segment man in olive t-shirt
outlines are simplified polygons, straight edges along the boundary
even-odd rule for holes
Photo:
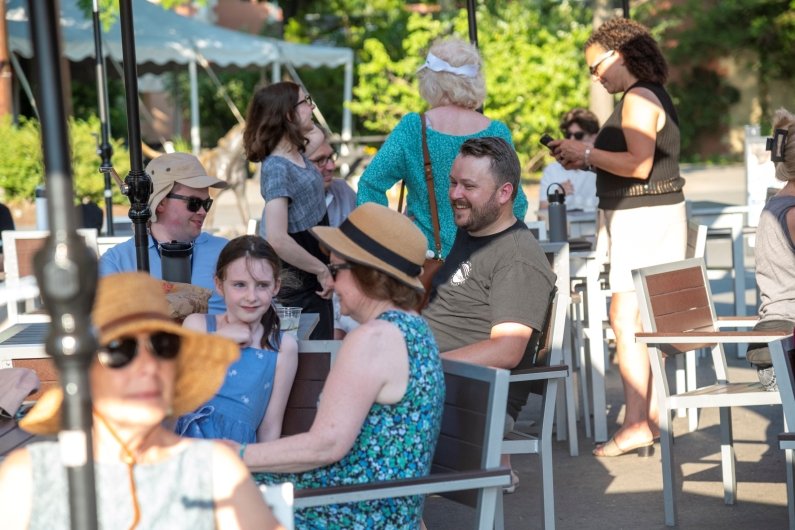
[[[508,369],[516,368],[525,358],[533,332],[543,327],[555,280],[555,276],[541,247],[526,226],[514,216],[512,206],[519,185],[520,167],[515,151],[506,141],[497,138],[488,137],[468,140],[463,145],[451,169],[449,195],[458,231],[454,244],[442,267],[434,278],[431,302],[422,314],[430,324],[443,358]],[[528,386],[512,385],[507,413],[515,420],[529,393]]]

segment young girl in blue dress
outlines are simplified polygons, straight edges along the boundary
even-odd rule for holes
[[[215,272],[215,287],[224,300],[227,308],[226,313],[217,315],[191,314],[185,319],[183,326],[194,330],[222,335],[237,342],[241,349],[240,359],[229,367],[223,384],[216,396],[194,412],[180,417],[176,425],[176,432],[180,435],[197,438],[225,439],[244,444],[278,439],[281,433],[282,419],[297,367],[297,343],[293,337],[280,332],[279,318],[271,301],[280,286],[281,261],[269,244],[261,237],[248,235],[232,239],[220,253]]]

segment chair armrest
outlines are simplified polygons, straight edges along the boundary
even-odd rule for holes
[[[720,329],[731,327],[752,327],[759,321],[759,317],[754,315],[754,316],[722,316],[717,317],[716,326]]]
[[[723,331],[673,332],[640,332],[635,334],[636,342],[647,344],[705,344],[728,343],[762,343],[780,339],[791,334],[790,332],[768,330],[770,331]]]
[[[505,487],[511,484],[510,467],[499,467],[494,469],[436,473],[423,477],[375,482],[325,488],[298,489],[294,491],[294,508],[303,508],[333,504],[364,501],[377,499],[418,495],[494,487]]]
[[[537,367],[525,369],[511,370],[509,380],[511,383],[518,382],[537,381],[542,380],[560,378],[566,378],[569,374],[569,369],[567,365],[556,365],[547,367]]]

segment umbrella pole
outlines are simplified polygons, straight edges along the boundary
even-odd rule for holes
[[[471,44],[478,48],[477,24],[476,13],[476,4],[475,0],[467,0],[467,9],[468,21],[469,37]]]
[[[101,159],[100,171],[104,176],[104,194],[106,217],[106,232],[108,236],[114,236],[112,190],[111,173],[113,148],[110,139],[109,105],[107,91],[107,81],[102,44],[98,0],[93,0],[93,13],[92,17],[94,37],[95,55],[95,64],[98,104],[100,119],[100,142],[97,149],[97,153]]]
[[[39,108],[41,119],[41,135],[48,196],[47,206],[50,232],[44,246],[34,257],[34,270],[44,303],[52,318],[45,348],[58,367],[64,396],[62,408],[62,429],[59,434],[62,459],[67,471],[71,528],[93,530],[97,528],[97,520],[91,428],[91,401],[88,377],[88,370],[97,346],[90,322],[90,314],[96,287],[97,259],[76,231],[73,182],[62,86],[59,15],[59,4],[51,0],[29,0],[36,69],[40,81]]]
[[[623,17],[626,19],[630,19],[630,9],[629,0],[622,0]]]
[[[138,98],[137,69],[133,23],[132,0],[120,0],[120,25],[122,42],[124,78],[125,82],[130,162],[130,171],[124,181],[125,185],[121,190],[129,197],[131,206],[128,214],[133,224],[137,263],[137,270],[149,272],[147,223],[152,215],[148,203],[152,190],[152,181],[143,168]]]

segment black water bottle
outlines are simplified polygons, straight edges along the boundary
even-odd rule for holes
[[[548,210],[549,240],[553,242],[563,242],[568,241],[567,215],[565,201],[565,191],[562,185],[558,183],[553,183],[547,188]],[[550,191],[553,187],[556,189],[551,193]]]
[[[162,279],[171,282],[191,283],[191,259],[193,243],[189,242],[184,242],[172,241],[171,243],[160,243],[160,253],[162,265]]]

